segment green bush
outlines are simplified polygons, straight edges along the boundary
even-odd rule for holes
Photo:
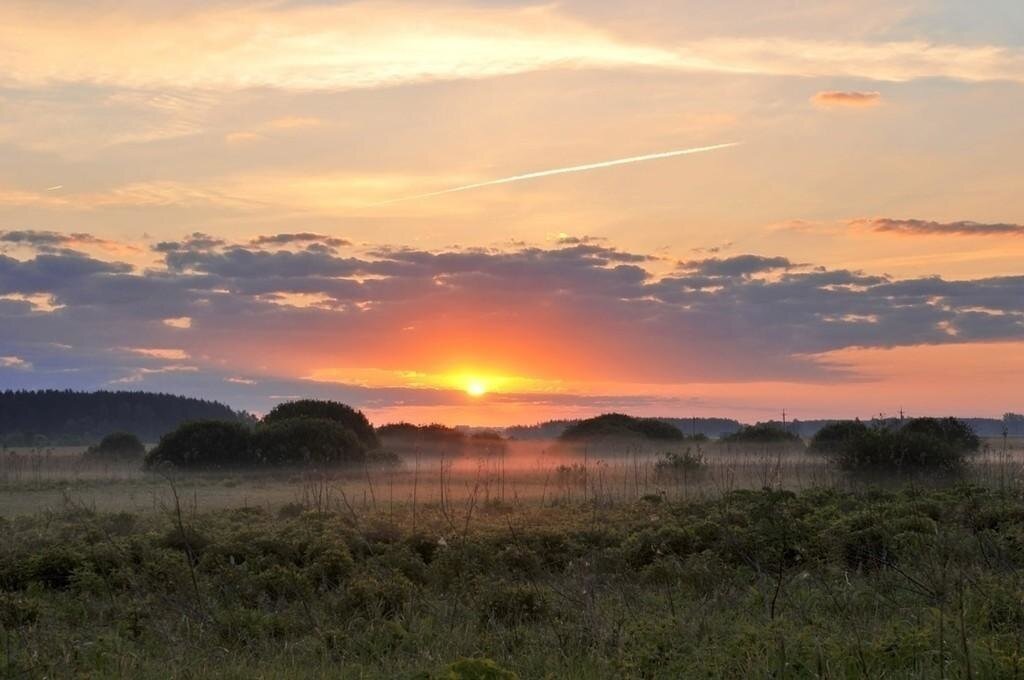
[[[579,421],[571,425],[561,434],[560,439],[567,441],[579,441],[604,438],[674,440],[684,440],[684,435],[676,426],[654,418],[640,418],[618,413],[610,413]]]
[[[959,450],[967,452],[973,452],[979,449],[981,443],[980,439],[968,425],[962,421],[952,417],[940,418],[923,417],[910,420],[901,428],[901,432],[925,435],[942,440]]]
[[[351,430],[336,421],[319,418],[299,418],[280,420],[264,424],[257,428],[254,437],[255,457],[260,463],[270,465],[333,464],[363,462],[366,458],[366,446]]]
[[[861,436],[868,430],[867,426],[858,420],[846,420],[831,423],[821,428],[812,438],[809,446],[810,450],[820,453],[836,453],[849,445],[852,441]]]
[[[173,431],[163,436],[158,444],[146,457],[146,465],[152,467],[168,464],[183,468],[208,469],[254,465],[257,461],[253,444],[253,434],[249,428],[239,423],[222,421],[198,421],[184,424]]]
[[[313,419],[334,421],[352,431],[368,450],[378,448],[380,444],[374,429],[363,413],[347,405],[333,401],[305,399],[280,404],[273,408],[263,419],[264,424],[271,424],[294,419]]]
[[[116,432],[107,435],[97,444],[88,448],[83,455],[86,459],[99,460],[131,460],[142,459],[145,454],[145,447],[135,434],[124,432]]]
[[[704,456],[700,451],[694,452],[688,447],[683,453],[670,451],[663,454],[661,458],[654,465],[656,475],[662,476],[677,477],[700,472],[705,466]]]
[[[501,667],[491,659],[485,658],[472,658],[468,659],[460,659],[448,666],[445,673],[441,676],[441,680],[518,680],[518,675],[513,672]]]
[[[951,441],[935,435],[909,429],[892,430],[884,428],[869,428],[853,438],[836,453],[838,462],[843,469],[854,471],[933,471],[950,472],[958,470],[965,464],[968,451],[956,440]]]
[[[760,423],[744,426],[739,430],[722,438],[722,441],[733,443],[764,444],[802,444],[801,438],[796,434],[789,432],[769,423]]]

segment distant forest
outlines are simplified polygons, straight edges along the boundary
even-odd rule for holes
[[[124,391],[77,392],[68,390],[16,391],[0,391],[0,443],[7,446],[94,444],[107,434],[120,431],[133,433],[145,442],[155,442],[162,435],[174,429],[183,422],[201,420],[250,421],[250,414],[236,411],[221,403],[194,398],[166,394]]]
[[[733,419],[696,417],[698,418],[656,418],[678,428],[687,436],[702,434],[709,437],[716,438],[735,433],[743,427],[743,423]],[[1003,434],[1004,429],[1009,436],[1019,437],[1024,435],[1024,414],[1008,413],[1001,418],[959,418],[965,423],[978,435],[984,437],[997,437]],[[504,434],[510,438],[522,440],[553,439],[560,437],[565,430],[579,421],[575,420],[552,420],[533,425],[508,427],[504,429]],[[823,427],[838,421],[825,419],[805,420],[795,419],[784,424],[778,421],[767,421],[769,425],[788,431],[805,438],[810,438]]]

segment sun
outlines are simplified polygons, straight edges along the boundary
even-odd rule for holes
[[[487,393],[487,386],[485,382],[479,379],[471,378],[466,382],[465,391],[470,395],[476,397],[482,396]]]

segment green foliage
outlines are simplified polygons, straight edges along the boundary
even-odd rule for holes
[[[738,431],[723,437],[722,441],[731,443],[750,444],[775,444],[802,445],[801,437],[769,423],[758,423],[758,424],[744,426]]]
[[[865,428],[851,432],[848,438],[833,449],[841,468],[853,471],[926,471],[955,472],[961,469],[966,462],[967,455],[979,447],[980,442],[967,426],[952,418],[940,420],[923,418],[910,421],[898,430],[884,427]]]
[[[559,437],[564,441],[582,441],[596,439],[629,439],[684,440],[684,434],[675,426],[654,418],[640,418],[618,413],[609,413],[576,422],[569,426]]]
[[[980,448],[980,439],[968,425],[960,420],[952,417],[940,418],[923,417],[910,420],[902,426],[901,431],[907,433],[926,435],[943,441],[958,450],[966,452],[974,452]]]
[[[262,465],[329,465],[362,462],[366,460],[366,446],[352,431],[337,421],[318,418],[294,418],[277,420],[262,424],[256,429],[253,443],[256,458]]]
[[[469,442],[467,435],[458,429],[438,424],[420,426],[405,422],[387,424],[377,429],[377,434],[385,445],[407,454],[414,453],[456,455],[463,453]]]
[[[173,395],[142,392],[114,391],[79,392],[68,390],[42,390],[36,391],[0,390],[0,441],[8,445],[63,444],[91,443],[107,433],[129,431],[146,441],[153,441],[185,422],[201,420],[215,420],[249,422],[251,417],[217,402]]]
[[[656,474],[674,477],[697,473],[706,467],[703,454],[699,451],[693,451],[688,447],[682,452],[669,451],[664,453],[654,466]]]
[[[0,522],[0,623],[6,644],[0,652],[0,674],[22,677],[284,677],[449,678],[904,677],[969,677],[1012,677],[1024,670],[1019,644],[1024,626],[1024,496],[959,485],[948,489],[853,493],[819,489],[796,493],[778,490],[738,491],[692,501],[530,508],[450,522],[437,507],[420,506],[415,527],[402,511],[362,512],[283,513],[251,508],[184,514],[184,526],[167,514],[114,515],[54,512]]]
[[[368,450],[378,448],[380,444],[374,429],[362,412],[340,402],[321,400],[306,399],[278,404],[263,419],[263,424],[272,424],[287,420],[307,418],[334,421],[352,431]]]
[[[817,431],[812,438],[809,446],[810,450],[819,453],[836,453],[849,446],[852,442],[866,433],[869,428],[859,420],[845,420],[831,423],[826,425]]]
[[[179,468],[194,469],[214,469],[255,465],[258,461],[254,447],[253,434],[250,428],[240,423],[220,421],[198,421],[184,424],[161,438],[158,444],[146,457],[146,466],[155,467],[169,464]]]
[[[142,459],[145,454],[145,447],[135,434],[124,432],[117,432],[106,435],[98,444],[88,448],[83,455],[86,459],[95,460],[129,460]]]
[[[518,675],[513,672],[501,667],[491,659],[485,658],[470,658],[466,659],[460,659],[448,666],[445,673],[441,676],[441,680],[518,680]]]

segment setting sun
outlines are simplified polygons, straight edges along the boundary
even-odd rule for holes
[[[466,383],[465,391],[470,395],[476,397],[482,396],[487,393],[487,387],[486,383],[479,379],[471,379]]]

